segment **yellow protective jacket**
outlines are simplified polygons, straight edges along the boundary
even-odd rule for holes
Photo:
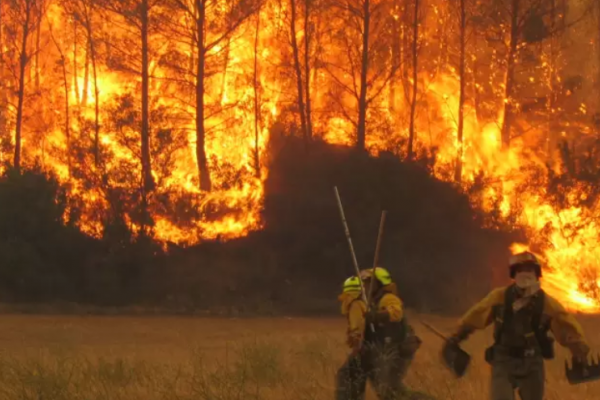
[[[365,314],[367,310],[366,303],[362,300],[360,292],[347,292],[339,295],[338,298],[341,304],[341,312],[343,316],[347,317],[348,322],[347,333],[347,343],[350,348],[354,348],[358,346],[362,340],[365,327]]]
[[[574,356],[585,356],[589,351],[589,347],[587,343],[581,326],[576,320],[556,299],[545,293],[544,300],[544,304],[542,314],[550,319],[550,328],[555,338],[561,345],[570,349]],[[467,335],[474,330],[485,328],[494,322],[493,309],[497,306],[504,304],[506,291],[509,287],[502,287],[494,290],[478,303],[469,310],[460,320],[457,336],[462,336]]]
[[[404,318],[403,304],[401,300],[398,295],[397,290],[395,283],[390,284],[382,287],[380,297],[377,303],[377,310],[380,312],[385,311],[389,314],[390,322],[399,322]]]

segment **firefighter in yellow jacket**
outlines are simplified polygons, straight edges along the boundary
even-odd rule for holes
[[[486,350],[486,361],[492,365],[491,400],[515,400],[515,388],[523,400],[543,400],[545,376],[544,367],[544,359],[552,359],[554,355],[553,338],[548,336],[548,331],[552,331],[554,337],[562,345],[569,349],[576,360],[585,362],[589,351],[581,326],[565,309],[558,301],[547,294],[540,288],[541,266],[534,254],[526,252],[512,256],[509,263],[510,275],[515,282],[507,287],[497,288],[464,315],[455,334],[451,337],[446,346],[456,346],[467,338],[474,330],[482,329],[495,322],[494,345]]]
[[[409,391],[402,382],[421,342],[407,322],[401,301],[397,294],[396,287],[387,271],[382,268],[376,268],[371,307],[367,307],[361,296],[360,281],[355,277],[348,279],[344,286],[344,292],[339,298],[342,305],[342,314],[348,317],[347,342],[352,351],[346,362],[338,373],[337,382],[336,400],[358,400],[364,398],[367,380],[371,381],[380,400],[396,400],[408,395],[414,399],[419,398],[430,399],[427,395]],[[361,276],[365,288],[369,288],[372,277],[372,270],[363,270]]]

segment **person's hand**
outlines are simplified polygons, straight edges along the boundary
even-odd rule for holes
[[[362,344],[362,335],[359,333],[354,333],[347,336],[347,342],[348,346],[352,349],[353,353],[361,348]]]
[[[572,352],[573,360],[581,364],[586,365],[587,365],[588,361],[587,359],[590,351],[590,347],[585,344],[581,343],[577,345],[572,347],[571,352]]]
[[[376,324],[378,323],[382,323],[389,322],[389,312],[385,310],[379,310],[372,308],[367,311],[367,312],[365,316],[368,322]]]

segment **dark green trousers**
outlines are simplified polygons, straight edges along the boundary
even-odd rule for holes
[[[402,351],[402,348],[393,348],[389,347],[383,349],[372,346],[366,346],[360,354],[351,356],[346,361],[337,373],[336,400],[364,400],[367,381],[371,383],[380,400],[395,400],[422,399],[432,400],[430,396],[412,391],[404,385],[403,381],[414,358],[414,353]]]
[[[520,359],[500,355],[493,358],[492,365],[491,390],[491,400],[516,400],[515,391],[517,391],[521,400],[544,400],[545,371],[543,358],[539,356],[535,357]]]

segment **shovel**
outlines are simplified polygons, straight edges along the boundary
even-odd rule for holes
[[[596,360],[589,363],[584,363],[572,357],[572,366],[570,369],[569,366],[568,361],[565,361],[565,371],[568,382],[572,385],[580,384],[598,380],[600,380],[600,364],[596,356]]]
[[[470,355],[463,350],[457,345],[451,344],[447,337],[432,326],[425,322],[421,321],[424,326],[439,337],[446,342],[442,350],[442,357],[446,366],[451,369],[454,374],[459,378],[464,376],[465,374],[471,359]]]

